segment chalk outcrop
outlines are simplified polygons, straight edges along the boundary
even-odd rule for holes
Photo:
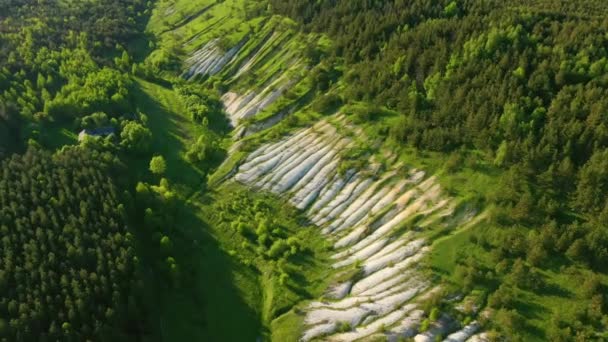
[[[331,121],[322,121],[307,129],[301,130],[276,142],[264,145],[252,153],[238,169],[234,179],[250,186],[286,197],[292,205],[304,211],[311,222],[320,227],[320,232],[333,241],[335,251],[331,258],[337,273],[343,270],[355,270],[356,275],[345,281],[336,283],[326,290],[325,301],[314,301],[307,306],[304,322],[306,327],[301,339],[305,341],[319,338],[330,341],[351,341],[381,334],[391,341],[403,337],[414,337],[422,342],[449,333],[454,323],[446,317],[432,323],[431,329],[416,336],[417,328],[424,316],[418,304],[430,295],[431,283],[416,269],[430,248],[414,222],[424,222],[425,227],[437,224],[451,214],[454,208],[454,202],[445,196],[435,178],[415,169],[407,169],[400,165],[382,173],[371,159],[368,168],[359,170],[352,169],[340,172],[340,155],[356,143],[339,132],[349,126],[345,118],[339,115]],[[478,327],[472,324],[449,336],[454,341],[472,336]]]

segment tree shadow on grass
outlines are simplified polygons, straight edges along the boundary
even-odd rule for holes
[[[234,262],[211,233],[210,227],[200,215],[200,208],[188,202],[191,195],[198,193],[206,184],[206,171],[190,163],[181,156],[188,148],[187,143],[197,134],[197,127],[185,117],[174,112],[180,109],[180,103],[173,103],[175,108],[167,108],[163,101],[171,106],[171,89],[150,83],[138,82],[133,92],[140,110],[148,116],[148,125],[153,135],[150,153],[164,156],[167,162],[165,177],[169,180],[171,189],[179,193],[174,225],[167,227],[173,246],[173,253],[179,268],[181,282],[173,287],[164,287],[159,284],[148,284],[157,290],[148,295],[151,309],[158,317],[161,340],[166,341],[254,341],[264,332],[259,315],[245,300],[244,296],[252,296],[241,291],[236,285],[239,281],[253,279],[257,276],[249,269]],[[145,155],[129,159],[130,175],[136,180],[157,183],[158,179],[150,174],[148,167],[150,155]],[[148,260],[153,264],[159,262],[155,242],[151,241],[146,248],[150,250]],[[149,274],[148,281],[158,283],[161,275]],[[258,299],[262,294],[254,294]]]
[[[133,92],[140,110],[148,116],[148,125],[153,135],[152,144],[150,149],[152,153],[161,155],[167,160],[167,170],[165,176],[172,184],[176,184],[191,185],[195,184],[200,185],[204,178],[204,171],[192,165],[183,158],[180,152],[188,150],[183,141],[187,141],[189,137],[184,127],[191,124],[183,117],[174,113],[159,101],[151,97],[148,93],[138,86]],[[148,178],[147,163],[150,161],[146,158],[140,161],[140,167],[143,172],[142,178]]]
[[[545,340],[545,335],[544,331],[534,325],[530,324],[530,320],[534,319],[539,320],[543,320],[551,314],[547,308],[543,306],[533,302],[524,300],[517,300],[515,305],[515,309],[525,318],[524,327],[527,333],[536,337],[540,340]]]
[[[533,318],[542,319],[549,314],[548,310],[544,307],[536,303],[530,301],[518,300],[515,305],[515,307],[519,313],[521,313],[525,318],[530,319],[535,319]]]
[[[257,277],[252,270],[234,262],[232,258],[221,248],[220,244],[210,233],[210,228],[206,222],[194,213],[199,209],[183,202],[179,209],[175,244],[176,257],[180,265],[180,271],[184,277],[185,283],[181,284],[182,288],[167,297],[171,302],[166,304],[166,318],[172,330],[166,341],[254,341],[262,334],[263,328],[259,315],[243,299],[241,291],[235,285],[238,279]]]
[[[552,283],[545,283],[545,285],[537,291],[536,292],[543,295],[550,296],[554,296],[562,298],[570,298],[570,299],[574,297],[572,292],[566,289],[558,284]]]

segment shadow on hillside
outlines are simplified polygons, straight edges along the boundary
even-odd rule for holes
[[[164,266],[165,256],[160,253],[157,235],[134,222],[137,245],[137,255],[140,260],[144,279],[143,296],[147,310],[145,315],[150,318],[151,330],[146,332],[151,341],[253,341],[265,333],[259,314],[243,300],[243,295],[235,285],[243,278],[256,279],[258,275],[251,270],[235,262],[221,247],[218,242],[210,233],[210,226],[198,215],[199,209],[183,200],[177,200],[173,224],[162,232],[169,237],[173,245],[171,255],[177,261],[179,277],[177,281],[170,280]]]
[[[254,341],[264,332],[258,313],[248,306],[235,284],[243,277],[257,277],[252,271],[234,262],[210,233],[210,227],[198,214],[201,210],[189,202],[189,197],[205,187],[207,170],[192,165],[180,155],[188,149],[187,145],[191,139],[188,119],[172,111],[180,108],[168,108],[152,95],[170,96],[168,88],[148,89],[146,84],[138,83],[133,92],[140,110],[148,116],[147,125],[153,134],[152,153],[163,155],[167,162],[167,169],[164,177],[168,179],[171,189],[178,194],[175,221],[167,230],[173,244],[173,252],[179,268],[180,282],[172,287],[164,285],[161,281],[162,275],[157,274],[159,261],[157,241],[142,235],[140,241],[145,241],[144,254],[148,264],[148,279],[150,288],[148,298],[150,309],[158,319],[158,333],[163,341]],[[129,163],[129,174],[136,181],[145,181],[155,185],[159,179],[148,171],[150,155],[133,158]]]
[[[234,284],[238,281],[236,274],[240,277],[257,277],[252,271],[237,263],[220,247],[219,243],[211,234],[207,223],[194,213],[198,210],[191,205],[185,204],[180,208],[178,233],[181,258],[182,271],[188,284],[182,284],[187,290],[177,295],[182,303],[173,310],[172,321],[176,330],[173,336],[178,337],[170,340],[191,341],[254,341],[261,333],[263,328],[257,313],[242,300],[242,295]]]
[[[153,98],[138,86],[133,91],[136,100],[141,111],[147,115],[148,119],[147,124],[153,135],[151,150],[155,154],[161,154],[167,161],[167,168],[165,176],[171,183],[180,186],[196,184],[199,186],[204,178],[204,171],[195,167],[186,161],[180,154],[181,151],[185,151],[188,147],[178,137],[187,137],[187,132],[185,132],[183,127],[189,123],[182,117],[173,113],[160,102]],[[147,164],[150,160],[141,160],[140,170],[139,170],[141,178],[150,180]]]

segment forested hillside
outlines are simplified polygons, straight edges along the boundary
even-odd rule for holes
[[[479,151],[502,172],[498,183],[487,191],[486,202],[495,204],[489,222],[501,229],[491,236],[478,236],[492,251],[495,262],[517,259],[541,268],[552,267],[556,259],[564,257],[605,273],[608,254],[608,201],[605,195],[608,190],[608,114],[608,41],[606,36],[608,7],[603,1],[438,1],[301,1],[285,2],[272,0],[271,4],[275,12],[287,15],[302,23],[306,30],[327,33],[335,42],[333,55],[347,66],[343,96],[346,101],[368,101],[401,113],[401,119],[389,129],[391,138],[418,149],[449,153],[454,164],[464,163],[470,150]],[[602,308],[596,313],[581,313],[578,319],[596,327],[606,306],[605,296],[594,297],[595,307]],[[481,265],[468,265],[463,279],[471,284],[495,278],[480,274]],[[565,322],[555,322],[548,339],[557,340],[578,329]],[[382,114],[378,111],[368,116],[369,121]],[[578,331],[579,336],[592,336]]]
[[[212,0],[0,1],[0,261],[0,340],[277,341],[434,341],[600,341],[608,338],[608,21],[608,4],[599,0],[483,0]]]
[[[608,76],[606,31],[608,22],[601,14],[607,10],[601,2],[588,1],[573,3],[567,1],[519,3],[507,2],[438,2],[432,5],[427,1],[393,1],[375,2],[353,1],[321,2],[296,1],[290,2],[272,1],[276,12],[287,14],[302,22],[310,30],[327,32],[336,42],[333,52],[352,68],[345,76],[347,87],[344,96],[348,101],[369,100],[404,114],[401,122],[390,130],[395,138],[418,148],[448,152],[463,148],[478,149],[493,157],[495,164],[507,170],[518,183],[509,185],[512,191],[497,191],[496,201],[515,207],[520,197],[529,202],[520,204],[528,214],[516,221],[537,223],[558,218],[558,214],[570,209],[595,215],[608,209],[604,195],[607,179],[600,163],[608,145],[607,88]],[[595,260],[597,267],[606,261],[604,252],[588,246],[599,259]]]
[[[142,325],[146,315],[141,306],[139,292],[144,284],[137,270],[132,235],[126,227],[126,210],[120,199],[122,195],[106,172],[116,167],[113,155],[70,148],[55,155],[31,147],[25,154],[13,156],[2,161],[2,173],[0,177],[0,225],[2,233],[2,263],[0,267],[0,336],[9,341],[52,340],[96,340],[115,339],[127,341],[141,337],[145,332]]]
[[[152,337],[149,308],[143,281],[141,243],[134,238],[137,232],[132,226],[137,220],[127,191],[130,179],[117,177],[127,169],[119,162],[118,152],[136,155],[149,147],[148,135],[132,95],[133,81],[125,72],[130,66],[128,49],[134,51],[132,43],[144,36],[141,27],[145,22],[146,3],[136,1],[64,2],[48,1],[2,1],[0,7],[0,157],[2,161],[0,215],[2,234],[2,262],[0,268],[0,339],[10,341],[55,340],[136,340]],[[106,127],[111,134],[106,140],[84,137],[82,146],[62,148],[75,142],[79,130]],[[161,271],[159,285],[165,282]]]
[[[141,29],[145,16],[145,3],[138,1],[61,2],[51,1],[13,1],[1,3],[0,32],[0,57],[2,61],[0,68],[0,80],[3,126],[15,121],[22,121],[21,129],[13,125],[8,140],[22,142],[33,136],[45,136],[49,125],[59,122],[72,124],[74,119],[80,119],[91,114],[104,112],[108,119],[132,113],[134,109],[130,102],[129,89],[130,80],[121,73],[129,69],[129,53],[125,50],[135,38],[144,35]],[[49,137],[49,140],[59,139],[63,137]],[[116,64],[114,69],[107,68]]]

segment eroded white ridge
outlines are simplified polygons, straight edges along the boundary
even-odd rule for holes
[[[185,74],[186,79],[191,79],[198,75],[209,75],[211,76],[217,74],[227,63],[231,61],[243,45],[243,41],[225,52],[218,44],[218,38],[210,41],[200,49],[193,53],[186,61],[186,63],[189,67]]]
[[[240,95],[234,92],[228,92],[222,96],[221,100],[224,104],[225,110],[228,115],[233,127],[237,127],[242,121],[254,116],[268,107],[281,97],[285,91],[293,85],[294,81],[286,77],[279,77],[279,78],[261,90],[257,91],[252,90],[244,94]]]
[[[449,335],[444,341],[445,342],[464,342],[468,340],[479,330],[480,326],[476,321],[473,322],[467,325],[460,330],[456,332]]]
[[[448,332],[450,321],[443,319],[433,323],[430,330],[416,336],[418,327],[425,315],[418,307],[418,303],[426,300],[437,291],[418,269],[421,260],[430,250],[429,243],[420,232],[438,223],[441,217],[451,214],[455,203],[443,195],[435,177],[427,177],[424,172],[398,165],[381,173],[377,162],[371,161],[368,168],[343,170],[339,156],[355,143],[351,138],[339,134],[348,124],[343,116],[338,115],[332,120],[323,121],[308,129],[303,129],[276,142],[264,145],[252,153],[237,170],[235,178],[239,182],[286,197],[291,204],[305,211],[307,216],[333,244],[332,266],[341,276],[342,281],[336,281],[325,291],[324,301],[313,301],[305,308],[304,329],[301,341],[317,339],[332,341],[349,341],[381,335],[392,341],[402,337],[415,337],[419,340],[433,339]],[[455,340],[472,336],[475,332],[472,326],[449,336]],[[239,104],[229,103],[234,111],[242,110]]]

